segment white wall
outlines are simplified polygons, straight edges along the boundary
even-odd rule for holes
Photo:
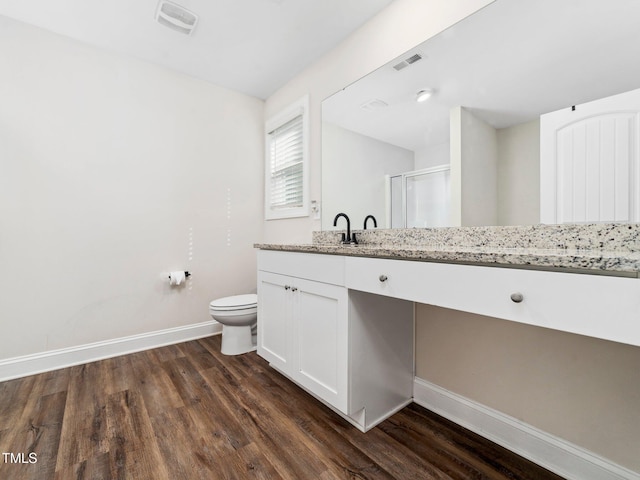
[[[497,130],[498,148],[498,225],[527,225],[540,223],[540,121],[537,119],[526,123],[507,128]]]
[[[310,94],[310,153],[311,159],[310,198],[319,200],[321,195],[321,104],[322,100],[460,20],[486,5],[493,0],[395,0],[392,4],[346,39],[337,47],[298,75],[266,100],[265,111],[268,119],[303,95]],[[307,242],[311,240],[311,231],[321,229],[321,222],[310,217],[295,219],[265,221],[265,242]]]
[[[497,225],[498,198],[497,185],[497,134],[494,128],[474,115],[468,110],[462,107],[453,107],[450,114],[451,187],[452,203],[451,207],[452,225],[457,226],[476,226]]]
[[[147,63],[114,55],[0,16],[0,266],[0,326],[0,359],[211,320],[207,305],[213,298],[255,290],[256,272],[253,243],[260,240],[262,231],[263,161],[263,102]],[[191,269],[193,277],[184,288],[169,289],[165,275],[168,270]]]
[[[450,164],[450,144],[448,142],[438,144],[429,146],[415,151],[415,168],[416,170],[434,167],[442,165],[446,165]]]
[[[323,172],[323,205],[322,230],[333,230],[333,220],[336,214],[343,211],[348,206],[347,214],[352,222],[352,228],[362,229],[365,216],[370,214],[375,216],[379,227],[384,227],[386,207],[385,175],[393,175],[414,170],[414,152],[354,132],[329,123],[324,123],[322,132]],[[344,220],[340,220],[336,229],[345,229]]]

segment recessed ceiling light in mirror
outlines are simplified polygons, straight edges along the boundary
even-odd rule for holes
[[[430,98],[433,94],[434,93],[432,89],[423,89],[419,91],[418,91],[416,95],[416,101],[420,103],[424,102]]]

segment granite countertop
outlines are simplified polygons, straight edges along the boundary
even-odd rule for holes
[[[597,274],[639,277],[640,273],[640,224],[578,224],[574,225],[541,225],[506,227],[449,227],[441,228],[376,230],[356,231],[361,242],[357,245],[343,245],[338,242],[340,231],[313,232],[313,244],[254,244],[258,249],[422,261],[452,263]]]
[[[343,245],[338,242],[342,231],[327,231],[313,232],[313,242],[308,244],[255,244],[256,249],[273,250],[407,260],[519,268],[636,277],[640,277],[640,223],[609,224],[535,225],[499,227],[460,227],[362,230],[356,231],[360,243],[356,245]]]
[[[493,266],[550,270],[562,270],[580,273],[638,276],[640,269],[640,253],[626,253],[622,256],[617,252],[594,251],[573,249],[556,250],[548,249],[513,248],[463,247],[437,246],[331,245],[309,244],[254,244],[256,248],[270,250],[380,258]]]

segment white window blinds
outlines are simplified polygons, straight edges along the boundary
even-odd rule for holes
[[[301,114],[267,134],[270,138],[269,145],[270,169],[270,192],[269,205],[272,210],[278,210],[303,207],[303,176],[304,172],[303,143],[303,115]]]
[[[308,97],[305,96],[285,109],[276,116],[267,121],[265,125],[266,146],[265,165],[265,218],[269,220],[276,219],[308,216],[308,161]]]

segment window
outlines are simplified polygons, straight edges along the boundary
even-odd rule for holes
[[[265,219],[274,219],[308,216],[308,97],[304,96],[280,114],[266,122],[265,210]]]

